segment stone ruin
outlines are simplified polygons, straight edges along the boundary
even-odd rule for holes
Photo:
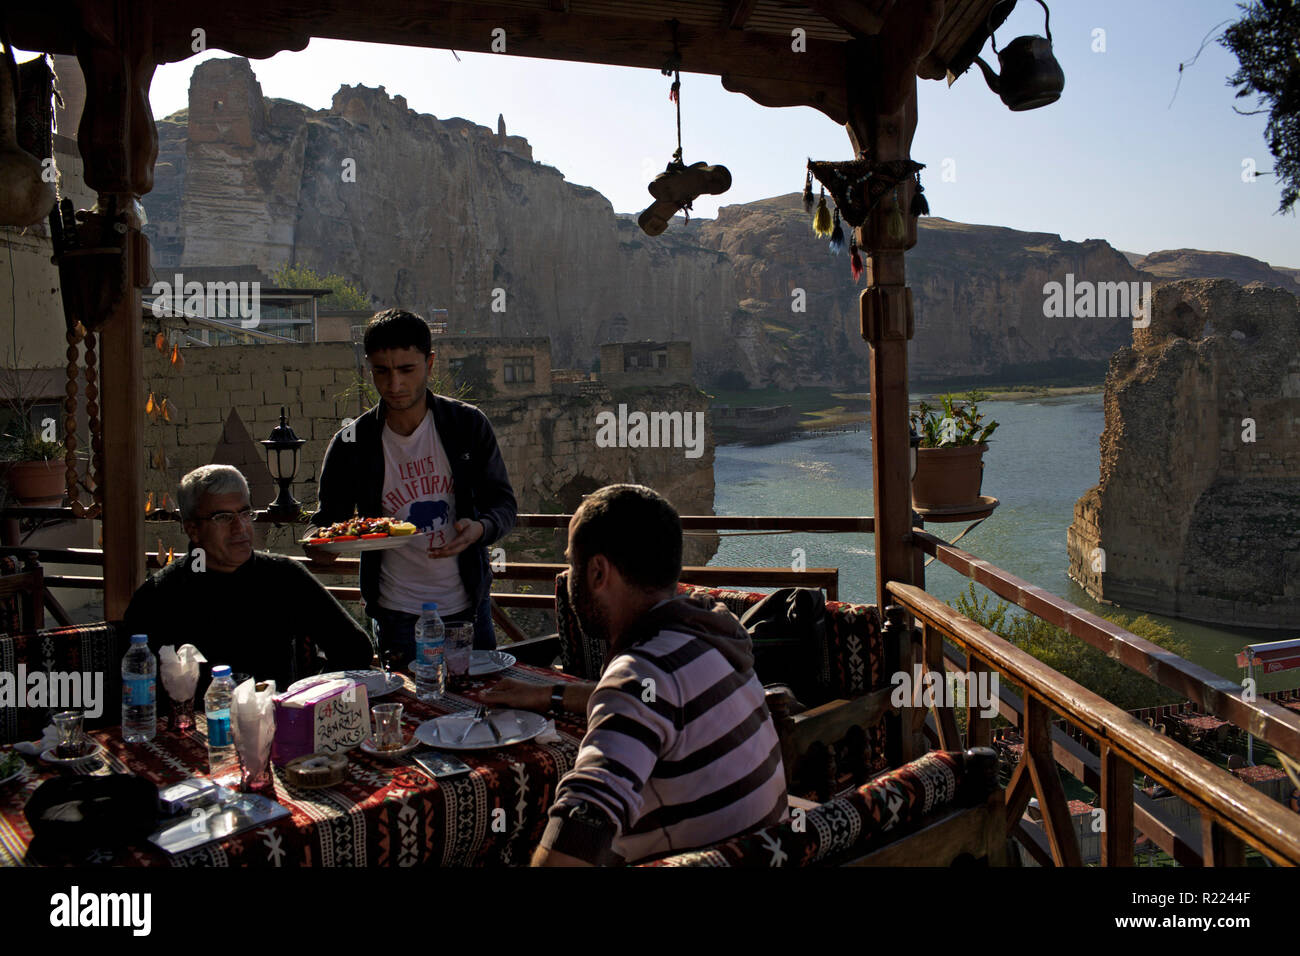
[[[1069,574],[1096,599],[1130,608],[1220,624],[1282,628],[1300,625],[1300,300],[1290,292],[1218,279],[1193,279],[1169,283],[1155,289],[1149,327],[1133,329],[1133,342],[1112,355],[1106,382],[1099,482],[1078,500],[1068,534]]]

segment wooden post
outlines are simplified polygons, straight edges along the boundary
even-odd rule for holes
[[[1103,741],[1101,747],[1101,805],[1103,812],[1103,828],[1101,846],[1101,866],[1106,867],[1133,867],[1134,835],[1134,816],[1133,767],[1115,752],[1109,743]]]
[[[884,609],[888,602],[886,587],[890,580],[917,584],[918,568],[912,549],[907,344],[913,333],[913,308],[910,290],[906,286],[904,252],[916,244],[916,221],[908,212],[914,184],[906,179],[896,191],[904,225],[901,235],[890,235],[888,221],[893,210],[893,196],[883,199],[856,234],[866,259],[867,285],[860,298],[861,333],[870,346],[872,472],[875,527],[877,606]],[[849,49],[848,132],[855,151],[877,161],[908,160],[916,122],[916,64],[932,47],[943,6],[938,0],[919,0],[890,15],[882,33],[890,38],[888,45],[874,37],[859,42]]]
[[[88,303],[83,322],[101,324],[101,396],[105,487],[102,523],[104,562],[104,612],[107,620],[120,620],[135,589],[143,582],[145,569],[144,500],[144,430],[140,286],[148,282],[148,246],[141,232],[136,201],[152,188],[157,136],[149,101],[149,88],[154,70],[152,9],[120,0],[116,3],[81,7],[83,18],[77,33],[78,59],[86,81],[87,98],[78,133],[86,183],[98,193],[97,213],[84,220],[88,235],[99,238],[100,245],[120,246],[120,254],[93,257],[98,264],[85,274],[84,301]]]

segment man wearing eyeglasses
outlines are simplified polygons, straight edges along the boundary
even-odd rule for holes
[[[260,680],[274,680],[281,691],[295,680],[323,670],[361,669],[370,666],[373,650],[368,636],[332,595],[298,562],[283,556],[255,551],[248,485],[243,475],[230,465],[207,465],[184,475],[177,491],[183,526],[190,540],[188,553],[151,577],[135,593],[124,617],[124,634],[146,633],[152,651],[166,645],[195,644],[211,664],[228,664],[235,674],[246,674]],[[199,691],[206,685],[207,667]]]

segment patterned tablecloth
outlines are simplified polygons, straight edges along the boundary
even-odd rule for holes
[[[525,865],[541,836],[559,778],[572,768],[583,730],[580,716],[576,722],[557,721],[559,742],[540,744],[532,741],[507,748],[458,753],[473,772],[435,782],[408,759],[391,763],[352,749],[343,783],[314,791],[290,786],[276,767],[273,797],[292,812],[290,817],[172,857],[148,843],[111,857],[103,853],[85,862],[133,866],[406,866],[425,864],[452,866]],[[163,786],[207,771],[203,718],[198,714],[199,728],[183,736],[161,730],[155,740],[145,745],[124,745],[119,727],[92,735],[107,747],[109,765],[98,772],[133,772]],[[0,865],[22,865],[32,834],[21,810],[40,782],[59,772],[29,757],[25,776],[0,786]],[[497,679],[485,679],[432,705],[416,701],[409,676],[404,689],[383,699],[404,704],[404,728],[408,734],[424,719],[476,706],[477,696]],[[551,683],[563,678],[555,672],[518,665],[503,675],[530,682]]]

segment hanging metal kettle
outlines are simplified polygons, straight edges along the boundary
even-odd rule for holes
[[[1037,0],[1044,7],[1046,38],[1038,36],[1022,36],[1015,39],[1002,50],[998,51],[992,29],[989,30],[994,52],[998,55],[1001,71],[999,76],[981,57],[976,56],[974,62],[978,64],[988,85],[1012,111],[1024,111],[1048,105],[1059,98],[1064,86],[1064,72],[1052,52],[1050,25],[1050,12],[1044,0]]]

